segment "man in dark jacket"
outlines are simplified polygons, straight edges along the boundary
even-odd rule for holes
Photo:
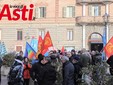
[[[112,76],[113,74],[113,55],[111,55],[107,61],[107,62],[110,66],[110,72]]]
[[[41,62],[43,59],[44,57],[41,53],[40,55],[39,53],[38,58],[39,61],[33,64],[31,69],[30,74],[31,77],[34,82],[34,85],[38,84],[41,85],[38,83],[42,80],[41,79],[40,75],[43,70],[42,71],[43,67],[43,64]]]
[[[42,79],[41,80],[41,81],[39,85],[54,85],[56,80],[56,72],[55,67],[50,64],[51,60],[52,59],[48,56],[49,57],[44,57],[43,61],[41,63],[44,65],[42,71],[40,75]]]
[[[70,62],[68,57],[67,56],[63,56],[61,59],[63,64],[63,72],[62,70],[63,74],[63,85],[74,85],[74,67],[72,63]]]

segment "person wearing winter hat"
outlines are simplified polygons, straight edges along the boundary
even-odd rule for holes
[[[74,85],[74,67],[72,63],[70,62],[68,57],[67,56],[63,56],[61,59],[61,60],[63,64],[63,70],[62,68],[63,75],[62,73],[63,77],[63,85]]]
[[[75,71],[74,69],[74,81],[75,85],[78,85],[82,76],[81,72],[80,74],[82,66],[80,62],[79,61],[79,57],[77,55],[73,58],[73,62],[72,60],[74,67]]]

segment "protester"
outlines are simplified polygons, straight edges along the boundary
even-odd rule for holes
[[[67,52],[67,57],[68,57],[70,62],[72,62],[73,58],[71,52]]]
[[[0,55],[0,84],[1,82],[1,68],[3,61],[2,57]]]
[[[54,85],[56,80],[56,72],[55,67],[51,65],[51,59],[48,55],[47,57],[44,57],[43,61],[40,62],[44,65],[41,75],[40,73],[40,77],[43,77],[40,79],[42,79],[39,84],[40,85]]]
[[[84,49],[83,49],[81,50],[82,54],[80,56],[80,62],[84,68],[85,67],[86,67],[92,64],[92,59],[90,53],[86,51],[88,50]]]
[[[23,85],[23,66],[22,57],[21,56],[17,56],[13,64],[10,69],[8,76],[8,85]]]
[[[72,63],[70,62],[68,57],[67,56],[63,56],[61,59],[63,64],[63,72],[62,70],[63,74],[63,85],[74,85],[74,67]]]
[[[30,73],[31,77],[34,82],[34,85],[41,85],[39,84],[41,80],[40,78],[42,77],[39,77],[43,70],[42,71],[43,67],[43,64],[40,62],[43,60],[44,56],[41,54],[39,54],[38,57],[38,63],[37,61],[34,65],[33,63]]]
[[[78,85],[80,82],[82,76],[81,71],[82,66],[79,61],[79,57],[77,56],[76,55],[73,59],[73,62],[72,60],[74,67],[75,71],[74,72],[74,81],[75,85]]]
[[[23,57],[23,51],[20,51],[19,53],[20,54],[18,55]]]
[[[31,66],[27,57],[24,57],[24,64],[23,62],[24,66],[23,76],[24,78],[24,85],[29,85],[30,77],[30,72]]]
[[[52,55],[50,56],[51,58],[51,65],[55,67],[55,69],[57,72],[56,76],[57,78],[56,83],[55,81],[55,85],[61,85],[62,83],[62,79],[63,81],[62,76],[62,64],[61,59],[62,55],[58,54],[57,55],[57,56],[56,55]],[[53,56],[55,56],[57,57],[52,58],[54,57]]]
[[[73,48],[71,51],[72,57],[75,57],[76,56],[76,52]]]

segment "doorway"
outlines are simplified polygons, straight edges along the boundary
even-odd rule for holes
[[[102,51],[103,47],[102,36],[100,33],[95,32],[93,33],[89,36],[89,48],[92,52],[93,50],[96,51],[100,51],[98,52]]]
[[[103,43],[91,43],[91,51],[94,51],[92,50],[97,51],[99,52],[102,51],[103,47]]]

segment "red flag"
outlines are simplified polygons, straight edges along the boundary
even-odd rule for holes
[[[42,53],[43,55],[47,52],[49,47],[53,46],[53,44],[50,36],[49,31],[48,31],[45,36],[43,41],[42,48]]]
[[[64,47],[63,45],[61,51],[63,54],[65,50],[64,51]]]
[[[113,55],[113,36],[109,41],[104,48],[104,50],[108,58],[112,55]]]
[[[41,36],[39,36],[38,43],[38,50],[36,54],[36,56],[37,58],[40,53],[41,53],[42,49],[42,43],[43,41]]]

